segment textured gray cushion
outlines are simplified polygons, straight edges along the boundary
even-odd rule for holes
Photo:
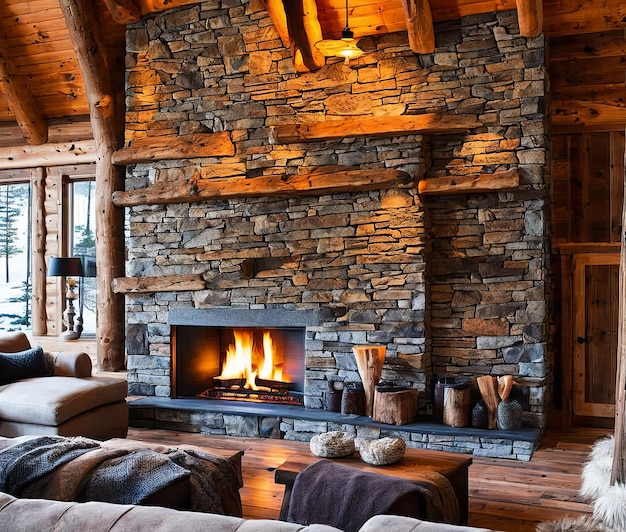
[[[0,385],[2,385],[28,378],[49,376],[53,374],[53,369],[40,346],[15,353],[0,353]]]

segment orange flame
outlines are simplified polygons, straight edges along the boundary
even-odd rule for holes
[[[257,375],[262,379],[278,381],[282,380],[282,367],[276,365],[276,351],[270,331],[263,332],[263,343],[262,348],[255,344],[253,329],[233,329],[234,342],[228,346],[220,377],[222,379],[233,379],[246,378],[245,388],[253,390],[260,389],[255,383]]]

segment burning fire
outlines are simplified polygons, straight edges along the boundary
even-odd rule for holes
[[[245,379],[245,389],[260,390],[255,381],[257,377],[265,380],[282,381],[282,367],[276,363],[276,351],[270,331],[264,331],[262,346],[255,343],[253,330],[249,329],[233,329],[234,342],[228,346],[220,378],[221,380],[236,379]]]

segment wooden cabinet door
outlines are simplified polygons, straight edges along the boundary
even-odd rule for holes
[[[572,340],[573,352],[573,412],[574,416],[614,417],[617,363],[617,349],[619,254],[607,253],[585,253],[573,255],[573,336]]]

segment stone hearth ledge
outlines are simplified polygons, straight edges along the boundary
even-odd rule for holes
[[[221,401],[190,398],[171,398],[149,396],[129,399],[130,415],[130,426],[138,428],[155,428],[207,434],[241,437],[273,438],[308,442],[315,434],[332,430],[341,430],[361,437],[380,438],[388,436],[399,436],[405,439],[408,447],[471,454],[475,456],[502,458],[529,461],[540,441],[541,432],[538,428],[526,427],[512,431],[480,429],[470,427],[458,428],[427,422],[418,422],[397,426],[376,422],[365,416],[345,415],[320,409],[307,409],[300,406]]]

